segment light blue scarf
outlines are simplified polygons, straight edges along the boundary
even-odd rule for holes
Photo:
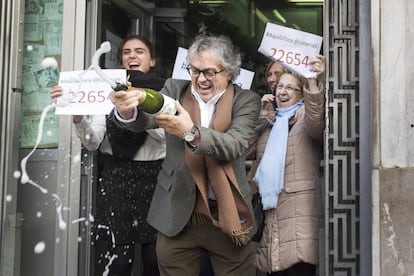
[[[277,206],[279,193],[281,192],[284,184],[284,174],[289,127],[289,121],[294,115],[297,109],[303,106],[304,102],[299,102],[286,109],[281,109],[277,108],[277,116],[276,121],[269,135],[263,156],[258,166],[254,179],[258,185],[260,194],[262,198],[263,209],[266,210],[278,207]]]

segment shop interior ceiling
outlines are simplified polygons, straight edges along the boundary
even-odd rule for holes
[[[176,51],[166,52],[167,45],[174,39],[183,47],[189,46],[182,42],[201,32],[205,27],[209,31],[230,34],[231,38],[238,43],[245,54],[243,64],[245,69],[263,72],[260,68],[264,63],[264,57],[257,54],[257,49],[260,42],[267,22],[273,23],[319,35],[322,35],[323,25],[323,0],[103,0],[119,6],[131,13],[135,8],[155,15],[155,22],[163,22],[158,28],[166,39],[160,39],[157,44],[162,54],[160,58],[162,64],[166,67],[174,62]],[[265,90],[261,83],[262,76],[258,75],[253,84],[258,91]],[[170,73],[167,69],[166,76]],[[177,37],[180,37],[178,42]]]
[[[147,11],[160,8],[182,8],[186,9],[192,6],[197,6],[199,13],[203,16],[211,16],[218,12],[224,17],[229,16],[232,20],[233,24],[237,26],[243,26],[246,21],[246,11],[255,16],[257,20],[264,23],[271,22],[293,28],[318,34],[322,32],[321,20],[316,22],[315,17],[321,19],[322,15],[323,0],[113,0],[114,3],[125,1],[142,9]]]

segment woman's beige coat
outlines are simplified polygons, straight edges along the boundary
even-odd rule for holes
[[[325,99],[323,90],[320,85],[318,93],[314,95],[304,90],[304,109],[299,109],[296,115],[290,122],[285,170],[284,188],[279,196],[277,208],[265,211],[265,226],[262,238],[258,246],[255,263],[260,271],[271,272],[285,270],[299,262],[304,262],[317,265],[318,261],[318,240],[320,225],[322,217],[322,203],[320,173],[320,163],[323,151],[323,139],[325,116]],[[256,153],[256,161],[253,162],[249,177],[253,178],[258,162],[263,154],[272,124],[267,123],[267,127],[256,137],[256,141],[250,152]]]

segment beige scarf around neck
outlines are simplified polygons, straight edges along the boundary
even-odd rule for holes
[[[210,218],[214,225],[220,227],[222,231],[230,235],[235,243],[238,245],[246,244],[249,239],[247,235],[252,229],[253,219],[249,209],[241,194],[233,169],[230,162],[215,159],[208,155],[194,154],[186,145],[185,156],[186,164],[192,175],[198,189],[197,199],[194,214],[195,217],[201,214]],[[227,88],[226,91],[218,101],[209,127],[217,131],[224,132],[229,128],[231,122],[234,91],[234,86],[230,83]],[[200,125],[200,111],[198,103],[191,91],[191,83],[183,98],[183,106],[189,113],[193,121],[196,125]],[[218,220],[213,217],[209,208],[208,189],[208,183],[210,183],[217,202],[218,212]]]

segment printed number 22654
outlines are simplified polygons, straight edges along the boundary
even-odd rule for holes
[[[306,66],[304,67],[307,67],[309,62],[309,57],[307,56],[302,57],[300,53],[288,52],[283,51],[285,50],[278,50],[275,48],[271,48],[271,57],[272,57],[277,61],[296,66],[300,66],[302,64]]]
[[[106,98],[105,93],[104,91],[91,91],[87,92],[83,91],[79,91],[76,93],[70,90],[69,95],[70,93],[73,97],[72,103],[100,103],[105,102]]]

